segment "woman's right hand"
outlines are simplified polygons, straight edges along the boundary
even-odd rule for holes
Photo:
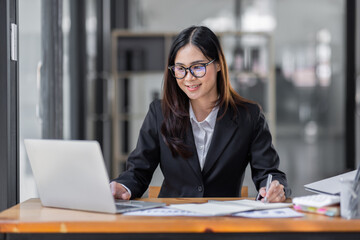
[[[130,194],[123,185],[114,181],[110,183],[110,187],[112,194],[113,195],[115,199],[129,200],[130,198]]]

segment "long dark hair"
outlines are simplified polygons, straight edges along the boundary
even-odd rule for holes
[[[224,55],[217,37],[209,28],[202,26],[193,26],[183,30],[178,34],[172,44],[168,58],[168,66],[174,65],[175,59],[177,54],[180,49],[190,43],[195,46],[210,60],[215,59],[221,70],[217,72],[217,87],[219,98],[215,104],[224,110],[220,118],[225,114],[229,107],[237,113],[237,106],[249,101],[243,98],[235,92],[230,83],[228,69]],[[189,99],[185,93],[178,87],[177,81],[172,75],[168,69],[166,69],[164,75],[162,110],[164,118],[161,128],[161,132],[164,140],[172,152],[173,156],[179,155],[184,158],[189,158],[193,154],[188,146],[183,141],[190,123],[189,116]]]

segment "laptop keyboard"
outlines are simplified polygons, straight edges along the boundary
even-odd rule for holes
[[[116,204],[116,209],[121,210],[126,209],[139,208],[136,206],[134,206],[122,204]]]

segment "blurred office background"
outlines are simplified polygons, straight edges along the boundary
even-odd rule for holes
[[[127,154],[134,148],[142,121],[152,100],[161,97],[163,72],[166,62],[165,57],[174,34],[191,25],[206,25],[219,35],[231,73],[232,84],[241,95],[259,102],[264,108],[281,161],[280,169],[286,172],[294,196],[309,194],[302,185],[351,170],[359,165],[354,154],[347,153],[348,145],[346,125],[347,70],[346,65],[346,0],[224,0],[220,1],[198,0],[81,0],[76,1],[36,0],[19,0],[20,154],[20,202],[37,195],[36,188],[23,144],[23,138],[95,139],[100,142],[109,174],[114,177],[123,170]],[[249,186],[249,195],[254,196],[255,192],[250,173],[247,169],[244,185]],[[162,174],[157,170],[152,184],[161,186]]]

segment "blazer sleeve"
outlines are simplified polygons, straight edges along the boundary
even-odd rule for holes
[[[252,178],[258,191],[262,187],[266,186],[266,183],[268,174],[273,174],[273,180],[277,180],[284,186],[284,190],[287,198],[291,195],[291,190],[288,185],[285,173],[278,169],[280,161],[279,157],[272,143],[272,137],[267,123],[264,115],[258,106],[257,109],[253,115],[253,132],[251,140],[250,153],[249,152],[251,170],[252,174]]]
[[[149,186],[152,176],[159,162],[160,157],[159,140],[159,133],[157,115],[161,114],[160,109],[155,105],[160,105],[159,101],[155,101],[151,103],[148,112],[141,127],[136,148],[132,151],[127,160],[126,166],[126,170],[113,180],[126,186],[131,192],[131,198],[140,198]]]

